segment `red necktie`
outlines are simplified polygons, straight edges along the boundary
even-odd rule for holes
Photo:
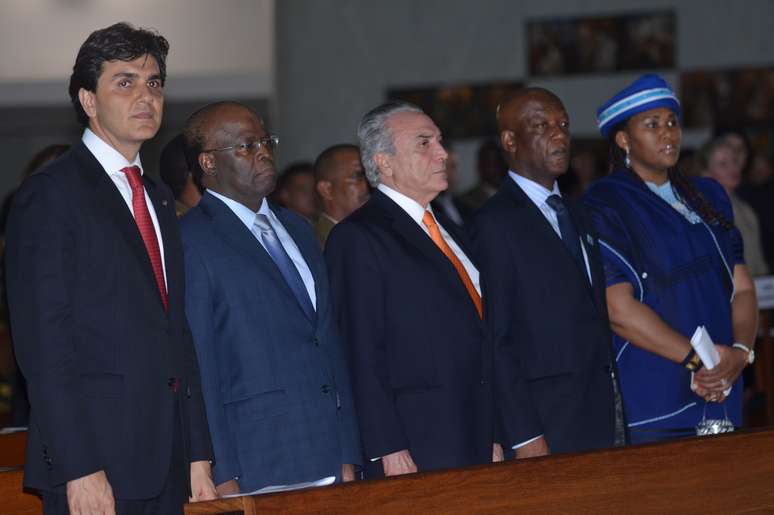
[[[161,299],[165,312],[168,310],[168,300],[166,287],[164,279],[160,250],[154,226],[146,202],[144,188],[140,174],[140,168],[136,166],[130,166],[120,170],[125,173],[132,191],[132,203],[135,220],[149,256],[155,278],[158,286]]]
[[[483,313],[481,297],[476,289],[463,265],[445,241],[433,216],[429,211],[425,211],[423,218],[423,223],[428,229],[431,239],[451,262],[457,272],[477,310],[479,317],[483,319]]]

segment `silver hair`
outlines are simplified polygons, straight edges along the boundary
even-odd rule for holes
[[[402,101],[392,101],[382,104],[365,114],[359,124],[357,133],[360,145],[361,157],[367,179],[373,188],[380,184],[380,171],[374,158],[377,153],[383,153],[394,155],[395,151],[394,139],[387,125],[388,119],[399,112],[415,112],[425,114],[420,108],[410,103]]]

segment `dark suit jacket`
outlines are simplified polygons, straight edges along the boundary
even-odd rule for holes
[[[198,368],[184,312],[183,258],[172,197],[168,189],[144,176],[145,187],[155,209],[162,234],[170,311],[165,315],[150,261],[136,223],[114,183],[82,142],[25,181],[16,196],[10,217],[7,247],[8,291],[14,342],[20,366],[27,379],[32,409],[25,469],[25,486],[38,489],[63,492],[64,482],[104,469],[117,499],[136,499],[157,496],[167,478],[174,439],[183,442],[188,460],[211,459],[211,450],[200,387]],[[175,416],[180,416],[181,434],[174,434]],[[168,385],[177,383],[172,377],[183,380],[176,392]]]
[[[570,206],[570,211],[588,256],[593,282],[591,288],[585,269],[580,268],[542,213],[512,179],[507,178],[498,193],[474,215],[473,234],[474,247],[484,273],[490,278],[487,315],[493,331],[502,421],[510,444],[515,445],[538,435],[544,434],[552,453],[613,446],[615,426],[613,383],[611,376],[611,338],[605,300],[605,282],[596,238],[585,215],[578,207]]]
[[[180,220],[186,258],[187,310],[201,367],[205,400],[216,459],[213,472],[216,484],[238,477],[242,491],[270,485],[296,483],[335,475],[340,479],[342,463],[360,464],[360,444],[346,366],[330,303],[327,273],[318,241],[309,223],[286,209],[272,205],[272,209],[298,246],[314,277],[317,306],[316,320],[309,319],[270,256],[245,225],[222,201],[209,193]]]
[[[367,203],[333,228],[327,243],[326,252],[335,304],[348,355],[366,460],[408,448],[420,471],[491,462],[493,436],[492,349],[485,325],[479,318],[472,301],[452,264],[405,211],[380,191],[375,190]],[[472,253],[451,222],[438,213],[436,217],[469,257]],[[368,475],[380,475],[382,467],[380,462],[368,462]]]

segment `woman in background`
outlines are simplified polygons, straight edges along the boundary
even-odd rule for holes
[[[769,271],[762,251],[760,226],[758,218],[752,207],[735,193],[742,180],[743,163],[737,158],[735,148],[724,138],[716,138],[706,144],[701,153],[702,175],[716,180],[725,190],[731,203],[735,224],[742,236],[744,244],[744,259],[751,276],[755,277],[768,275]]]
[[[627,423],[633,443],[660,440],[693,434],[706,412],[707,419],[723,419],[726,412],[735,426],[741,425],[741,371],[755,358],[752,349],[758,319],[753,283],[744,263],[742,238],[734,225],[730,202],[722,186],[710,179],[689,179],[675,169],[681,146],[680,105],[669,84],[657,75],[645,75],[614,96],[598,110],[598,124],[602,135],[610,140],[611,175],[593,184],[583,200],[591,210],[598,232],[607,281],[607,299]],[[699,325],[706,327],[720,356],[720,363],[712,371],[702,368],[701,361],[692,349],[690,338]],[[723,391],[733,386],[727,399]]]

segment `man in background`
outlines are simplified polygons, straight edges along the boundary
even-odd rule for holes
[[[459,196],[459,202],[471,213],[478,209],[490,198],[495,194],[506,176],[508,170],[507,165],[503,159],[501,151],[496,141],[490,140],[486,140],[480,145],[477,155],[477,171],[479,178],[479,183],[471,189]]]
[[[310,223],[314,223],[319,213],[319,209],[315,192],[315,181],[313,164],[306,162],[299,162],[290,165],[280,174],[277,183],[276,190],[272,193],[271,200],[287,208],[306,219]]]
[[[179,218],[198,203],[201,198],[202,192],[201,186],[195,182],[191,171],[192,167],[199,165],[189,162],[183,134],[179,134],[167,143],[162,150],[160,158],[160,177],[172,191],[176,201],[176,211]]]
[[[315,182],[315,188],[321,203],[321,211],[315,226],[315,231],[323,249],[331,229],[340,221],[366,202],[369,196],[369,190],[361,161],[358,147],[350,144],[340,144],[329,147],[320,154],[314,163]]]

